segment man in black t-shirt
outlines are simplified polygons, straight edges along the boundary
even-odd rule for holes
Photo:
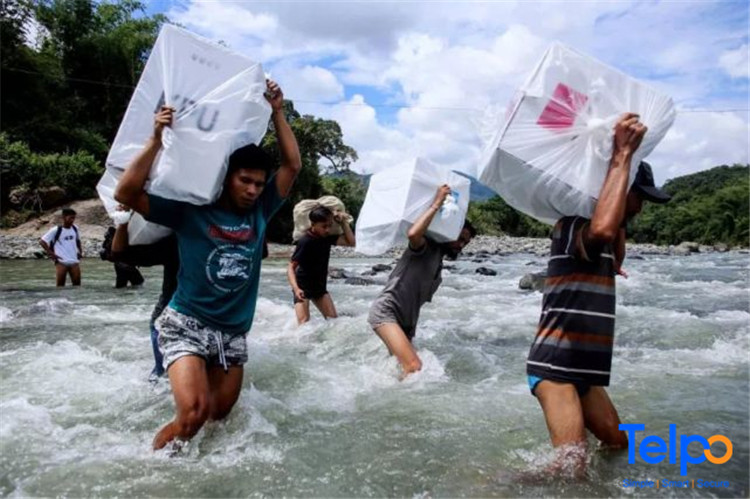
[[[311,229],[298,240],[288,268],[287,276],[293,290],[295,311],[299,324],[307,322],[310,317],[309,302],[312,301],[325,318],[337,318],[336,308],[327,290],[328,267],[331,245],[355,246],[355,237],[346,219],[346,214],[340,212],[334,213],[329,209],[323,206],[319,206],[310,212]],[[341,226],[343,234],[339,236],[330,236],[329,234],[334,222]]]

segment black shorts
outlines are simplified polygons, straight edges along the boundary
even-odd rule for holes
[[[328,293],[327,289],[306,289],[302,288],[306,300],[313,300],[321,298]],[[304,302],[303,300],[299,300],[293,292],[293,303],[295,304]]]
[[[585,396],[589,391],[592,385],[581,383],[575,383],[566,381],[550,380],[560,383],[565,383],[570,384],[574,386],[578,394],[581,398]],[[532,375],[527,375],[529,387],[532,395],[536,396],[535,391],[538,384],[545,379],[538,376]]]

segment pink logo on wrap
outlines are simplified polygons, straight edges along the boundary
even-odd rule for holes
[[[561,83],[559,83],[555,89],[552,98],[542,112],[537,122],[537,124],[543,127],[556,130],[572,127],[575,121],[576,116],[583,108],[588,100],[587,96]]]

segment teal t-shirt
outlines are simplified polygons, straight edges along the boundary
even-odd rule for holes
[[[149,195],[149,221],[174,229],[177,236],[180,259],[177,289],[169,305],[179,312],[197,319],[205,325],[230,335],[244,334],[250,329],[254,315],[258,292],[263,243],[267,223],[284,201],[279,194],[273,176],[253,208],[242,214],[220,208],[216,204],[200,206]]]

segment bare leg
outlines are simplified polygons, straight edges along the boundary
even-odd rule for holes
[[[209,385],[205,361],[200,357],[191,355],[180,358],[169,366],[168,373],[176,405],[175,418],[158,432],[153,442],[154,450],[160,449],[175,438],[190,439],[198,432],[208,418],[209,414],[209,402],[210,398]]]
[[[628,444],[627,433],[618,429],[621,422],[619,416],[606,391],[602,386],[592,386],[588,392],[581,400],[585,425],[601,442],[602,446],[611,449],[622,449],[627,448]]]
[[[321,313],[326,319],[330,318],[334,318],[338,317],[336,309],[332,299],[329,293],[327,293],[319,298],[312,300],[315,305]]]
[[[67,274],[67,269],[65,265],[58,263],[55,264],[56,274],[56,287],[64,287],[65,285]]]
[[[383,342],[385,343],[391,354],[396,356],[403,370],[404,377],[409,374],[421,370],[422,363],[416,352],[416,351],[404,332],[398,324],[394,323],[387,323],[378,326],[375,330]]]
[[[548,380],[543,380],[536,386],[535,393],[542,407],[552,443],[556,450],[556,459],[546,471],[554,474],[575,477],[581,477],[585,474],[586,460],[586,436],[583,409],[576,388],[573,384],[559,382]]]
[[[244,371],[242,366],[230,366],[227,373],[224,371],[222,366],[211,366],[208,370],[208,378],[210,394],[209,407],[209,420],[220,420],[225,418],[229,414],[239,397],[242,385]]]
[[[309,300],[304,300],[301,302],[297,302],[294,306],[297,319],[298,325],[308,322],[310,318]]]
[[[75,264],[69,268],[69,272],[71,277],[72,285],[75,286],[81,286],[81,272],[79,264]]]

